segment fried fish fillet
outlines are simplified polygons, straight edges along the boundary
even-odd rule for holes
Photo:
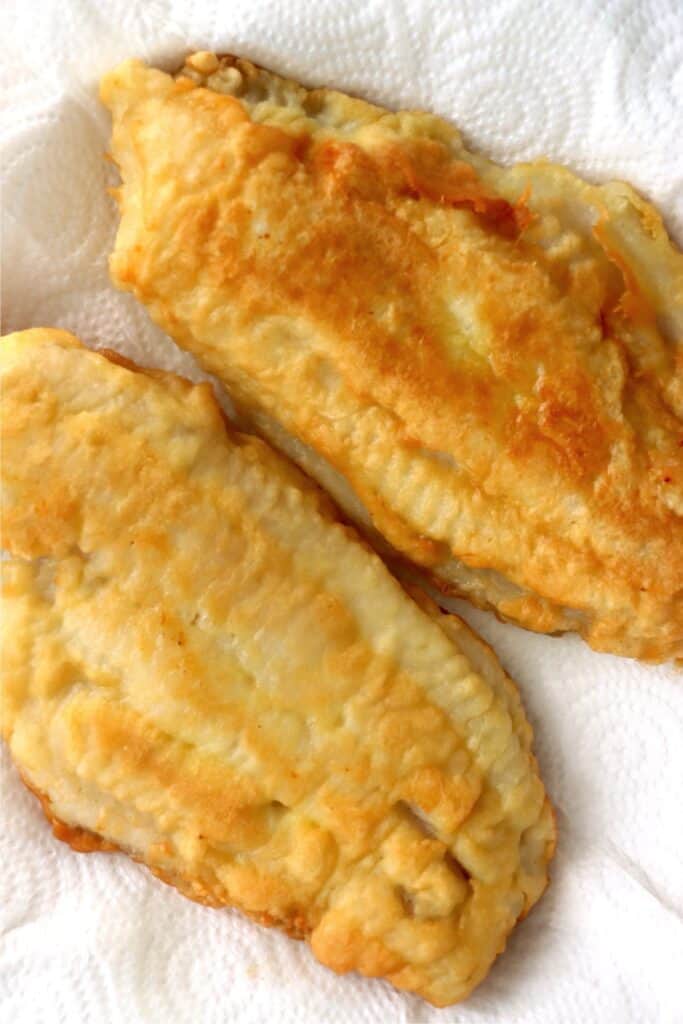
[[[317,478],[361,527],[418,565],[444,593],[460,595],[528,628],[545,632],[576,630],[596,649],[655,661],[683,656],[683,256],[670,244],[658,213],[623,183],[594,187],[547,161],[504,169],[466,151],[456,130],[428,113],[393,113],[334,91],[309,90],[238,59],[195,54],[176,78],[131,60],[104,77],[100,92],[113,117],[112,153],[121,170],[120,226],[111,264],[112,280],[145,303],[156,322],[225,383],[250,424]]]
[[[516,690],[489,649],[460,622],[419,595],[413,600],[312,483],[262,441],[228,430],[210,389],[167,374],[119,365],[61,331],[35,330],[10,335],[0,343],[2,398],[2,529],[12,559],[4,563],[2,729],[25,782],[40,795],[59,836],[79,849],[122,848],[189,897],[211,905],[235,905],[257,920],[308,940],[316,956],[332,969],[381,976],[441,1006],[463,998],[484,977],[514,924],[542,894],[554,845],[553,818],[531,749],[532,735]]]

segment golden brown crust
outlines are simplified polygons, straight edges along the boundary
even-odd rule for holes
[[[463,998],[483,978],[515,922],[542,894],[555,841],[552,816],[531,749],[531,732],[517,692],[489,650],[425,598],[412,599],[312,482],[260,441],[227,429],[210,388],[85,349],[66,332],[34,329],[0,341],[2,404],[2,532],[11,557],[0,566],[3,575],[1,724],[10,751],[28,785],[39,794],[56,834],[79,850],[121,848],[185,894],[209,906],[236,906],[252,917],[308,941],[323,964],[383,977],[440,1005]]]
[[[656,661],[683,653],[683,356],[683,259],[670,243],[657,213],[624,184],[594,187],[547,162],[502,169],[466,151],[454,129],[428,114],[386,111],[327,89],[310,91],[236,58],[192,57],[176,79],[131,60],[104,78],[101,94],[114,119],[112,150],[124,178],[118,193],[122,218],[111,266],[113,281],[145,302],[158,323],[224,381],[251,423],[296,459],[306,449],[307,469],[321,481],[336,474],[346,511],[432,574],[440,584],[523,625],[546,632],[578,630],[594,648]]]

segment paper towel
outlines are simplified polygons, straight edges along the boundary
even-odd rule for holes
[[[499,624],[487,614],[466,610],[466,618],[490,640],[523,690],[544,778],[558,811],[560,836],[549,892],[513,937],[488,979],[466,1004],[440,1012],[375,980],[335,976],[318,965],[304,945],[253,925],[235,912],[209,910],[190,903],[120,855],[77,855],[53,839],[34,798],[24,790],[3,752],[0,821],[0,1020],[13,1024],[173,1022],[255,1024],[276,1018],[282,1024],[403,1024],[432,1021],[495,1024],[673,1024],[683,1021],[683,884],[681,867],[683,755],[683,678],[670,667],[649,668],[590,652],[577,638],[548,639]],[[504,162],[547,154],[595,180],[625,177],[660,206],[674,235],[683,242],[683,10],[679,0],[460,3],[387,0],[297,2],[293,0],[151,0],[4,2],[0,12],[2,114],[0,140],[3,187],[3,330],[46,324],[70,328],[90,343],[107,343],[139,361],[197,374],[193,363],[151,326],[143,309],[110,288],[105,264],[115,228],[115,214],[104,188],[115,176],[103,159],[109,124],[96,99],[96,81],[106,69],[131,54],[172,67],[189,48],[210,48],[241,54],[308,83],[335,85],[388,105],[426,108],[454,120],[471,145]]]

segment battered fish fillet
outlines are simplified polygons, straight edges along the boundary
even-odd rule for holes
[[[413,599],[301,473],[259,440],[228,431],[210,389],[161,372],[138,370],[86,349],[62,331],[34,330],[8,336],[0,344],[2,400],[2,530],[12,560],[1,564],[4,579],[2,729],[23,778],[41,798],[58,835],[79,849],[122,848],[188,897],[214,906],[235,905],[257,920],[308,940],[317,958],[332,969],[382,977],[441,1006],[462,999],[484,977],[514,924],[542,895],[554,846],[554,821],[531,751],[531,733],[516,690],[489,649],[456,618],[444,615],[422,595]]]
[[[100,92],[113,117],[112,153],[122,172],[121,221],[111,265],[113,281],[142,300],[159,325],[225,382],[249,423],[316,478],[362,528],[419,566],[444,593],[461,595],[507,619],[541,632],[576,630],[596,649],[655,661],[683,656],[683,256],[670,244],[658,213],[623,183],[594,187],[547,161],[503,169],[467,151],[455,129],[428,113],[393,113],[334,91],[306,89],[241,60],[199,53],[176,78],[130,60],[104,78]]]

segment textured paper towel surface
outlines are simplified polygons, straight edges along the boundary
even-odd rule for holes
[[[546,784],[559,811],[560,841],[550,891],[515,934],[487,981],[464,1006],[439,1012],[378,982],[335,976],[318,965],[304,946],[249,923],[236,913],[196,907],[119,855],[77,855],[53,839],[34,798],[23,789],[3,752],[0,811],[0,1021],[10,1024],[63,1022],[233,1024],[403,1024],[434,1021],[488,1024],[677,1024],[683,1020],[683,873],[681,867],[683,752],[683,678],[670,668],[648,668],[591,652],[576,639],[546,639],[498,624],[487,614],[467,612],[521,685],[537,737],[536,745]],[[457,122],[471,144],[502,161],[549,155],[597,181],[612,175],[628,179],[661,207],[674,234],[683,242],[683,9],[678,1],[443,2],[200,0],[4,2],[0,13],[2,118],[0,140],[3,181],[3,330],[46,324],[70,328],[87,341],[115,346],[137,360],[188,371],[194,366],[151,326],[143,310],[108,287],[106,260],[116,222],[103,188],[114,177],[102,158],[108,134],[107,118],[96,101],[96,81],[105,69],[132,54],[171,66],[191,47],[236,52],[312,84],[332,84],[389,105],[425,107]]]

